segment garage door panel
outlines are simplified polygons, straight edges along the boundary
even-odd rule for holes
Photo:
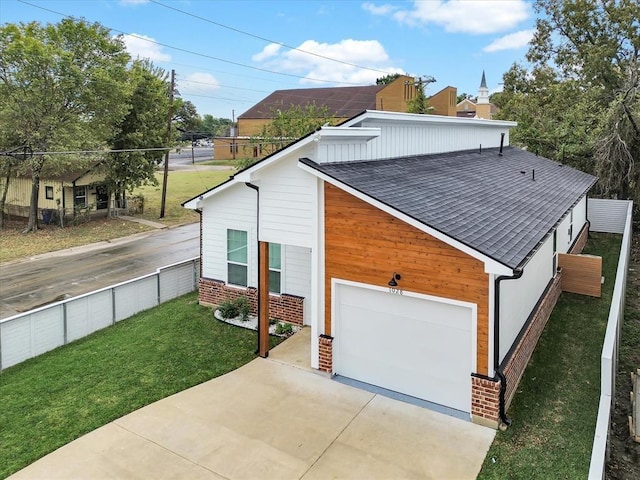
[[[472,353],[471,308],[408,296],[393,295],[387,292],[345,285],[339,285],[336,291],[336,338],[334,345],[336,356],[335,372],[341,375],[461,410],[470,411],[470,378]]]

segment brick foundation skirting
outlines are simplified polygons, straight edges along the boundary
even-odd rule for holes
[[[576,238],[568,253],[573,254],[580,254],[584,248],[587,242],[588,238],[589,228],[589,224],[586,222],[582,229]]]
[[[505,409],[509,406],[522,376],[530,358],[537,344],[541,334],[561,293],[561,279],[562,275],[559,270],[549,286],[543,299],[539,302],[536,310],[526,325],[524,332],[519,337],[520,339],[516,347],[511,350],[507,357],[508,359],[503,371],[507,380],[506,384],[505,399]]]
[[[252,314],[257,314],[258,294],[257,288],[253,287],[245,287],[247,288],[229,286],[222,281],[213,279],[200,278],[199,283],[199,301],[201,305],[216,306],[227,300],[233,300],[244,295],[249,300]],[[270,318],[279,320],[301,326],[303,325],[304,315],[304,298],[294,295],[287,294],[275,295],[270,294],[269,301],[269,312]]]
[[[326,335],[319,335],[319,370],[325,372],[332,373],[332,349],[333,337]]]

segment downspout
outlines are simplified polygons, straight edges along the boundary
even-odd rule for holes
[[[259,216],[260,212],[259,191],[259,187],[249,182],[245,182],[246,186],[255,190],[257,195],[256,200],[256,243],[258,255],[258,266],[262,265],[261,264],[261,258],[259,240]],[[257,355],[260,351],[260,346],[261,330],[260,321],[258,321],[257,330],[258,333],[257,338],[257,347],[255,353]],[[260,311],[261,304],[260,301],[261,294],[258,291],[257,300],[257,309],[259,313]]]
[[[515,269],[512,276],[504,275],[498,276],[494,282],[494,330],[493,334],[494,338],[494,365],[495,375],[500,381],[501,385],[499,395],[499,413],[500,419],[507,427],[511,425],[512,421],[506,414],[505,399],[506,385],[507,381],[500,365],[500,288],[500,283],[505,280],[516,280],[522,277],[523,273],[523,269]]]

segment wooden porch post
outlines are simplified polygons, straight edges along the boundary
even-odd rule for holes
[[[259,277],[258,300],[258,330],[259,356],[264,358],[268,357],[269,349],[269,242],[259,242],[259,260],[258,273]]]

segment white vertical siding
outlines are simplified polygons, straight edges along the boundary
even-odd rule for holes
[[[587,207],[587,199],[586,194],[574,208],[573,218],[574,220],[574,226],[577,226],[578,230],[576,230],[575,235],[577,235],[580,231],[586,222],[587,218],[586,219]]]
[[[313,190],[316,186],[316,181],[314,176],[297,167],[297,157],[291,157],[280,161],[259,173],[260,197],[260,220],[259,224],[260,232],[259,236],[262,241],[307,247],[312,247],[314,204]]]
[[[553,237],[551,234],[531,260],[525,265],[523,276],[517,280],[505,280],[500,283],[500,340],[499,344],[500,352],[500,362],[504,359],[521,329],[553,276]]]
[[[382,134],[365,144],[346,141],[341,143],[334,140],[328,141],[320,141],[318,148],[318,156],[315,160],[320,163],[327,162],[359,160],[366,160],[413,155],[422,155],[465,150],[484,148],[500,147],[501,133],[505,133],[504,146],[509,145],[509,130],[506,126],[492,125],[486,120],[478,120],[478,124],[416,124],[394,125],[374,119],[365,120],[362,126],[381,128]]]
[[[284,279],[283,292],[294,295],[300,296],[305,298],[304,305],[304,324],[310,324],[311,286],[311,248],[299,247],[287,245],[284,249],[284,271],[283,275]]]
[[[557,239],[556,244],[556,249],[557,253],[567,253],[568,250],[572,243],[572,236],[574,239],[577,232],[573,231],[571,237],[569,234],[569,230],[571,223],[571,217],[569,213],[566,216],[558,226],[556,230]],[[574,223],[574,231],[576,227]]]
[[[249,286],[257,286],[256,218],[257,196],[256,191],[243,184],[237,184],[220,193],[205,200],[202,216],[203,228],[202,248],[203,252],[202,265],[203,277],[227,281],[227,229],[247,231],[248,251],[248,280]]]

